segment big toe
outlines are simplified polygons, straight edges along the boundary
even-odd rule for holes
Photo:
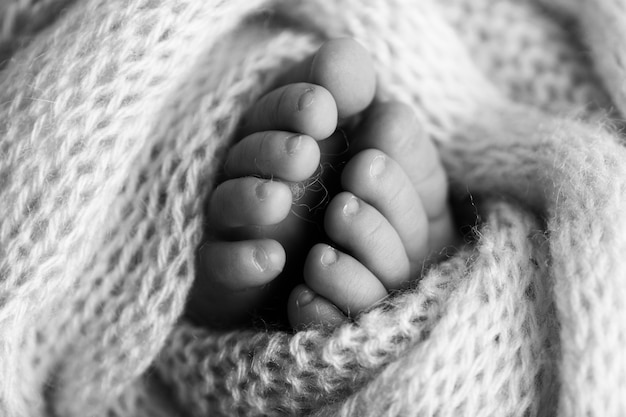
[[[337,104],[338,115],[340,119],[352,116],[366,109],[374,98],[376,87],[376,78],[373,63],[367,50],[353,39],[347,38],[329,40],[318,50],[311,64],[310,75],[310,82],[323,86],[331,93]]]
[[[278,85],[300,82],[305,82],[320,85],[330,92],[336,102],[339,119],[345,119],[355,115],[367,108],[372,103],[376,89],[376,77],[373,63],[369,54],[363,46],[351,38],[341,38],[327,41],[321,46],[317,52],[288,71],[277,80]]]

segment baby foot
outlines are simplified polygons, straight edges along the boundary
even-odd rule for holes
[[[341,183],[344,191],[333,198],[326,210],[324,227],[334,246],[316,244],[309,253],[304,268],[305,284],[294,288],[288,303],[289,320],[294,328],[314,323],[339,324],[376,304],[391,291],[405,287],[413,279],[418,277],[429,254],[453,243],[455,235],[447,200],[447,180],[434,145],[421,130],[414,114],[408,106],[398,103],[373,104],[356,130],[350,143],[350,159],[341,176]]]
[[[246,319],[251,311],[268,296],[268,286],[285,268],[287,259],[301,266],[312,240],[319,238],[318,227],[313,221],[305,221],[292,208],[292,184],[311,178],[320,164],[321,154],[318,141],[326,139],[335,131],[339,119],[348,118],[364,110],[372,101],[375,89],[375,76],[369,57],[361,46],[348,38],[326,42],[313,57],[283,76],[278,87],[261,98],[247,113],[243,129],[243,139],[233,146],[228,153],[224,170],[227,180],[217,186],[212,195],[208,206],[212,238],[201,246],[198,256],[199,275],[190,293],[188,311],[198,322],[214,325],[232,325]],[[304,199],[297,200],[302,205],[314,205],[312,193],[305,193]]]

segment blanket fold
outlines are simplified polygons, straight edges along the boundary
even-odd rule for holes
[[[0,314],[0,416],[106,416],[309,415],[313,416],[498,415],[620,416],[626,413],[626,263],[622,260],[626,247],[626,155],[620,130],[626,110],[626,10],[619,0],[565,0],[554,2],[499,0],[392,1],[180,0],[11,0],[0,6]],[[430,269],[416,285],[338,329],[315,328],[293,333],[263,329],[226,332],[196,327],[184,320],[185,299],[195,276],[195,254],[209,220],[203,209],[243,111],[270,87],[281,71],[312,53],[326,38],[353,36],[370,51],[379,80],[378,97],[410,103],[428,135],[435,139],[448,172],[454,201],[472,198],[477,216],[472,239],[450,259]]]

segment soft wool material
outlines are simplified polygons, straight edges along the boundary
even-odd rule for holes
[[[4,0],[0,10],[0,416],[211,416],[216,415],[419,416],[621,416],[626,414],[626,154],[617,132],[626,113],[626,8],[621,0],[563,0],[542,4],[509,0],[382,1],[146,0]],[[297,333],[246,330],[227,332],[196,328],[183,319],[185,300],[195,275],[194,256],[208,222],[203,208],[242,111],[264,92],[283,69],[313,52],[325,38],[353,36],[371,52],[379,79],[379,96],[409,102],[440,149],[457,200],[471,195],[477,212],[476,239],[446,262],[431,269],[415,287],[338,329],[315,328]]]

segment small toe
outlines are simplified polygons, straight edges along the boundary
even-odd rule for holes
[[[340,309],[349,317],[354,317],[387,296],[387,291],[381,282],[362,264],[351,256],[325,244],[318,244],[311,249],[306,260],[304,270],[304,278],[307,285],[315,292],[330,301]]]
[[[372,206],[348,192],[342,192],[333,198],[327,208],[324,220],[324,228],[330,239],[343,248],[372,272],[383,284],[387,290],[400,288],[408,282],[410,277],[410,264],[400,236],[384,216]]]
[[[414,111],[406,104],[399,102],[376,102],[368,109],[367,116],[354,132],[350,150],[354,154],[369,148],[379,149],[396,161],[405,172],[422,200],[428,218],[434,218],[439,216],[446,206],[448,193],[447,179],[436,148],[434,144],[423,129]]]
[[[247,113],[244,119],[243,131],[248,134],[254,132],[272,130],[282,130],[304,134],[312,137],[317,140],[325,139],[333,133],[337,125],[337,109],[335,101],[330,92],[323,87],[309,83],[295,83],[283,86],[269,92],[258,100]]]
[[[286,218],[290,212],[292,201],[292,195],[288,185],[277,181],[273,181],[250,177],[245,177],[226,181],[216,187],[209,201],[209,217],[212,228],[219,233],[236,227],[256,225],[260,226],[277,224]]]
[[[227,241],[208,241],[200,249],[198,255],[203,276],[210,280],[210,286],[217,288],[223,288],[229,291],[240,291],[264,285],[274,279],[282,270],[285,264],[285,251],[277,241],[269,239],[260,239],[258,240],[248,240],[231,242]]]
[[[330,302],[317,294],[305,285],[298,285],[291,293],[288,302],[288,316],[291,326],[296,329],[303,329],[312,325],[325,325],[335,327],[347,322],[348,318],[334,305]]]
[[[293,182],[304,181],[312,175],[319,166],[320,158],[320,150],[316,141],[310,136],[279,131],[264,131],[251,134],[235,144],[228,152],[224,169],[226,176],[230,178],[257,175],[269,178],[276,178]]]
[[[266,239],[236,242],[210,241],[201,246],[197,255],[198,273],[189,294],[187,312],[191,319],[199,324],[214,327],[230,327],[247,321],[255,307],[261,304],[267,294],[266,285],[279,275],[285,264],[285,254],[282,246],[273,240]]]
[[[437,148],[422,127],[413,109],[404,103],[396,102],[376,102],[368,109],[363,121],[354,132],[351,144],[351,153],[355,154],[369,148],[376,148],[390,156],[405,172],[419,197],[429,222],[429,237],[428,246],[430,250],[438,251],[445,246],[453,245],[457,238],[448,202],[448,182],[446,173],[441,162]]]
[[[354,156],[347,164],[342,174],[341,181],[344,188],[377,209],[389,222],[401,238],[407,255],[412,264],[411,271],[412,275],[422,268],[422,264],[428,253],[428,241],[429,231],[427,217],[420,199],[410,180],[398,163],[381,151],[376,149],[367,149]]]

